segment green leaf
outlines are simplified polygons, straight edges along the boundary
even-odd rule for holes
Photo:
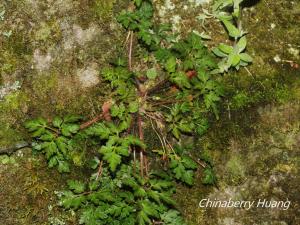
[[[175,206],[176,204],[176,202],[172,199],[170,195],[165,193],[160,193],[160,197],[162,201],[170,205]]]
[[[209,123],[207,119],[203,118],[204,119],[198,119],[195,121],[196,125],[196,128],[195,129],[198,135],[202,135],[207,131],[209,127]]]
[[[42,127],[46,127],[47,123],[47,121],[46,120],[42,118],[37,118],[39,119],[32,120],[25,122],[24,126],[26,126],[24,127],[30,131],[28,132],[32,132],[37,130],[41,128]]]
[[[135,5],[138,7],[140,7],[141,6],[142,0],[134,0]]]
[[[74,123],[80,121],[82,118],[82,116],[74,115],[68,115],[63,118],[65,124],[66,123]]]
[[[152,206],[154,205],[149,202],[151,201],[144,200],[146,201],[142,201],[141,204],[143,212],[144,212],[149,216],[151,216],[157,218],[159,217],[159,215],[156,209],[154,209],[156,208]]]
[[[180,121],[178,128],[183,132],[187,133],[191,133],[193,130],[193,124],[186,122],[185,123],[182,119],[182,121]]]
[[[182,161],[181,161],[185,167],[185,168],[192,169],[196,169],[198,168],[198,164],[193,160],[189,157],[187,156],[182,156]]]
[[[172,209],[170,210],[169,210],[161,215],[161,218],[164,223],[164,225],[186,225],[186,224],[183,219],[180,215],[181,214],[177,211],[173,209]]]
[[[99,166],[100,162],[99,158],[95,157],[91,160],[90,159],[89,165],[91,169],[95,169]]]
[[[128,135],[124,140],[123,145],[127,147],[128,146],[137,146],[142,148],[143,149],[147,148],[146,147],[145,143],[138,138],[132,135]]]
[[[67,209],[74,208],[72,209],[77,209],[81,207],[81,206],[86,200],[85,196],[81,195],[75,195],[70,191],[64,191],[60,201],[60,205],[64,206]]]
[[[64,136],[68,136],[67,137],[72,135],[73,134],[77,133],[79,131],[80,127],[78,124],[68,124],[64,123],[61,127],[62,127],[61,131]]]
[[[204,96],[204,101],[207,109],[208,109],[214,106],[216,104],[214,103],[220,100],[220,98],[216,93],[211,91],[212,92],[208,92],[210,93]]]
[[[52,141],[55,137],[52,133],[48,132],[44,133],[43,135],[41,135],[39,139],[43,141]]]
[[[233,47],[222,43],[220,45],[219,43],[218,49],[227,54],[229,54],[233,52]]]
[[[147,195],[145,189],[141,187],[139,187],[135,189],[134,192],[134,196],[137,197],[145,197]]]
[[[212,169],[210,167],[206,167],[204,171],[204,176],[202,180],[202,183],[207,185],[211,185],[215,183],[216,182],[216,178],[214,174]]]
[[[238,52],[239,53],[240,53],[245,50],[247,43],[247,41],[246,36],[244,36],[241,38],[240,39],[237,44]]]
[[[58,164],[58,171],[61,173],[66,173],[70,172],[69,164],[65,161],[59,161]]]
[[[109,166],[112,172],[114,172],[119,164],[121,163],[121,156],[117,154],[114,152],[107,152],[106,154],[105,152],[103,159],[107,161],[109,164]]]
[[[218,48],[213,48],[212,51],[215,55],[222,58],[227,57],[227,56],[228,55],[223,52]]]
[[[167,61],[165,65],[165,67],[167,71],[167,72],[172,73],[174,73],[176,70],[176,59],[173,55],[172,57],[170,57]]]
[[[194,183],[194,177],[193,179],[194,175],[194,172],[191,170],[187,170],[183,175],[182,179],[185,183],[189,185],[193,185]]]
[[[170,80],[175,83],[178,87],[183,88],[189,88],[187,89],[191,88],[191,84],[190,84],[188,76],[183,72],[177,72],[172,74]]]
[[[79,181],[75,180],[69,180],[67,183],[70,190],[72,190],[74,193],[79,194],[84,192],[85,190],[85,184]]]
[[[44,127],[40,127],[42,128],[39,128],[32,133],[32,137],[38,137],[43,135],[41,134],[44,134],[46,130]]]
[[[58,163],[58,160],[56,156],[53,157],[52,156],[48,162],[48,167],[51,168],[55,167]]]
[[[62,137],[58,137],[55,142],[56,142],[56,144],[58,148],[63,154],[65,156],[67,156],[67,151],[69,147],[67,143],[68,140],[66,138]]]
[[[99,225],[98,219],[97,218],[95,214],[95,210],[93,208],[89,207],[89,208],[83,210],[82,214],[80,215],[79,224],[94,225]]]
[[[175,138],[179,140],[180,136],[180,132],[178,128],[176,127],[175,126],[172,130],[172,134],[173,134]]]
[[[150,224],[152,223],[150,219],[147,214],[143,211],[140,211],[137,216],[138,225],[143,225]]]
[[[229,34],[229,36],[230,36],[234,38],[238,38],[242,36],[242,32],[241,31],[240,32],[238,28],[229,21],[227,20],[222,20],[222,21],[226,28]]]
[[[155,79],[157,76],[158,75],[156,69],[154,68],[150,68],[152,69],[148,69],[146,73],[146,76],[150,79]]]
[[[130,102],[129,105],[129,112],[132,113],[136,113],[137,112],[139,108],[139,104],[138,101],[132,101],[134,102]]]
[[[121,146],[116,148],[116,152],[120,155],[125,156],[129,156],[129,151],[128,147],[125,147]]]
[[[102,139],[108,139],[110,134],[111,134],[111,132],[109,128],[104,125],[106,124],[102,123],[97,123],[97,124],[91,127],[84,131],[89,135],[94,136],[98,136]]]
[[[241,59],[239,55],[237,54],[230,54],[228,58],[228,64],[230,64],[230,65],[235,67],[236,66],[238,65]]]
[[[57,146],[55,142],[53,141],[49,142],[45,142],[43,145],[43,148],[45,145],[46,157],[47,159],[51,159],[50,158],[58,153],[57,150]]]
[[[61,128],[60,127],[63,121],[62,118],[58,117],[55,117],[52,122],[53,126],[57,128]]]
[[[113,105],[110,109],[112,118],[113,117],[117,117],[121,119],[123,116],[126,110],[125,105],[122,103],[118,105]]]
[[[239,55],[241,60],[245,62],[250,63],[254,60],[253,59],[249,54],[245,53],[240,53]]]
[[[161,203],[160,198],[160,193],[156,191],[150,190],[148,192],[147,190],[147,195],[159,204]]]

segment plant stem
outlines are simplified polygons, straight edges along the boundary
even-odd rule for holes
[[[100,114],[96,117],[91,120],[88,121],[80,125],[80,128],[81,130],[86,128],[92,125],[97,122],[103,118],[103,114],[102,113]]]

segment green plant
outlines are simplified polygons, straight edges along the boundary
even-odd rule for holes
[[[44,119],[40,118],[26,122],[25,126],[35,139],[37,141],[32,144],[34,150],[42,152],[46,157],[48,164],[49,168],[56,167],[58,168],[59,172],[69,172],[70,170],[68,160],[69,160],[74,147],[73,143],[74,135],[79,131],[80,127],[77,123],[81,118],[81,117],[69,115],[63,118],[57,117],[54,118],[51,124]]]
[[[205,10],[204,13],[200,19],[204,21],[206,18],[210,18],[214,17],[221,21],[227,31],[230,38],[234,39],[234,42],[232,46],[227,44],[221,43],[217,47],[213,49],[213,53],[217,56],[223,58],[218,64],[218,69],[214,72],[219,73],[229,72],[227,71],[232,67],[239,71],[239,67],[244,67],[248,65],[253,61],[253,58],[248,54],[244,52],[247,45],[246,32],[243,30],[241,20],[242,14],[241,5],[244,0],[216,0],[212,7],[212,14]]]
[[[86,163],[94,172],[88,182],[68,181],[68,191],[59,192],[60,203],[64,208],[80,211],[80,224],[92,225],[101,224],[151,224],[155,223],[170,224],[184,224],[183,220],[176,208],[176,203],[171,198],[175,190],[175,181],[188,185],[193,185],[195,172],[199,164],[191,158],[188,149],[179,144],[183,135],[203,135],[209,127],[208,119],[212,113],[218,118],[218,103],[222,100],[223,90],[218,73],[224,72],[220,68],[215,57],[203,43],[202,37],[193,32],[184,40],[175,41],[176,34],[171,36],[169,24],[156,25],[153,21],[153,6],[151,0],[134,0],[128,11],[124,11],[118,16],[118,20],[128,32],[127,38],[128,52],[123,53],[101,72],[104,82],[110,84],[111,90],[102,106],[102,113],[97,117],[80,125],[81,118],[76,116],[55,117],[51,123],[42,118],[30,121],[25,124],[35,141],[32,148],[46,155],[49,167],[57,167],[60,172],[70,171],[69,161],[74,161],[74,155],[84,155],[79,160],[86,159],[82,164]],[[232,47],[223,45],[218,46],[223,58],[227,58],[227,65],[237,67],[244,64],[246,41],[244,35],[236,35],[236,46]],[[144,130],[147,125],[162,143],[160,149],[150,149],[144,139]],[[216,184],[211,162],[207,162],[204,172],[203,184]],[[138,49],[141,57],[134,57],[134,48]],[[85,154],[84,146],[96,151]],[[224,22],[230,33],[231,26]],[[237,12],[234,5],[233,19]],[[226,6],[220,5],[215,9],[221,9]],[[136,37],[138,45],[134,46]],[[150,167],[151,163],[157,165]]]

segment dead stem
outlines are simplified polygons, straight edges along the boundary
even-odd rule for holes
[[[97,122],[103,118],[103,114],[101,112],[101,114],[91,120],[88,121],[80,125],[80,128],[81,130],[86,128],[92,125]]]
[[[144,139],[144,137],[142,125],[142,119],[140,113],[138,115],[138,131],[140,140],[143,141]],[[141,175],[143,178],[144,174],[144,149],[141,148],[140,151],[140,169]]]
[[[97,172],[96,180],[96,182],[101,175],[102,175],[103,167],[103,161],[101,161],[99,165],[98,174]]]

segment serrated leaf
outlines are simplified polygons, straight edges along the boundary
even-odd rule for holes
[[[72,190],[74,193],[79,194],[84,192],[85,190],[85,184],[79,181],[75,180],[69,180],[67,183],[70,190]]]
[[[194,172],[191,170],[187,170],[184,174],[182,179],[185,183],[189,185],[193,185],[194,183],[194,177],[193,179],[194,175]]]
[[[94,225],[99,225],[99,223],[97,217],[95,216],[94,209],[92,208],[86,208],[88,209],[84,209],[81,215],[80,214],[79,224]]]
[[[136,101],[132,101],[134,102],[130,102],[129,105],[129,112],[132,113],[136,113],[138,111],[139,107],[139,103]]]
[[[175,126],[172,130],[172,133],[176,139],[179,139],[180,137],[180,132],[178,128],[176,127]]]
[[[152,223],[150,219],[144,211],[140,211],[137,216],[138,225],[143,225],[150,224]]]
[[[41,135],[39,139],[43,141],[52,141],[55,137],[52,133],[48,132],[44,133],[43,135]]]
[[[55,167],[58,163],[57,157],[54,156],[53,158],[52,156],[48,162],[48,167],[51,168]]]
[[[85,131],[88,135],[97,136],[98,136],[102,139],[108,139],[109,136],[111,132],[109,128],[104,125],[106,124],[102,123],[99,123],[89,128]]]
[[[175,206],[176,204],[176,203],[170,196],[170,195],[164,193],[160,193],[160,199],[164,202],[170,205]]]
[[[181,161],[183,164],[185,168],[190,169],[196,169],[198,168],[198,164],[193,160],[189,157],[187,156],[182,156],[182,161]]]
[[[80,208],[80,207],[86,199],[85,196],[81,195],[77,196],[75,195],[70,191],[65,191],[64,193],[63,191],[63,196],[62,196],[60,201],[60,205],[64,206],[66,209],[70,209],[71,208],[76,209]]]
[[[186,133],[191,133],[193,130],[193,124],[187,122],[181,121],[178,126],[179,130]]]
[[[211,168],[207,167],[206,169],[205,167],[204,174],[202,181],[203,184],[211,185],[215,183],[216,179],[216,178]]]
[[[144,188],[140,187],[139,187],[135,189],[134,192],[134,196],[137,197],[145,197],[147,194]]]
[[[106,154],[105,152],[103,159],[109,163],[109,166],[112,172],[114,172],[119,164],[121,163],[121,156],[117,154],[114,152],[107,152]]]
[[[32,120],[25,122],[24,126],[26,126],[24,127],[30,131],[28,132],[32,132],[41,128],[41,127],[45,127],[47,125],[47,121],[46,120],[42,118],[37,118],[39,119]]]
[[[123,143],[124,146],[137,146],[142,148],[143,149],[147,148],[146,147],[145,143],[138,138],[132,135],[128,135],[125,139]]]
[[[46,129],[43,127],[41,127],[39,128],[32,133],[32,137],[37,137],[41,136],[45,133]]]
[[[173,82],[179,87],[182,88],[189,88],[187,89],[191,88],[191,84],[190,84],[188,76],[183,72],[176,72],[178,73],[173,73],[170,79]]]
[[[129,156],[129,149],[126,147],[121,146],[116,148],[116,152],[120,155],[125,156]]]
[[[64,123],[61,127],[62,128],[61,131],[63,135],[68,137],[72,135],[73,134],[77,133],[79,131],[80,127],[78,124],[68,124]]]
[[[156,209],[155,208],[154,206],[153,208],[153,204],[152,204],[148,201],[142,201],[141,204],[143,212],[145,212],[147,215],[157,218],[159,217],[159,215]]]
[[[57,146],[55,142],[53,141],[49,142],[47,142],[43,143],[42,147],[44,147],[45,145],[46,158],[49,159],[54,155],[58,154],[57,153]]]
[[[170,210],[166,212],[161,215],[161,218],[164,223],[164,225],[186,225],[186,224],[183,219],[180,215],[181,214],[177,211],[173,209]]]
[[[98,157],[94,157],[91,161],[90,159],[89,165],[91,169],[95,169],[99,166],[100,162],[99,158]]]
[[[66,173],[70,172],[69,164],[65,161],[59,161],[58,164],[58,171],[61,173]]]
[[[58,117],[55,117],[52,122],[53,126],[57,128],[61,128],[60,127],[63,121],[62,118]]]
[[[65,124],[66,123],[74,123],[80,121],[82,118],[82,116],[76,115],[68,115],[63,118]]]
[[[166,67],[167,72],[172,73],[174,73],[176,70],[176,58],[174,57],[170,57],[165,64],[165,69]]]
[[[69,147],[67,143],[67,139],[63,137],[58,137],[56,140],[56,144],[61,153],[63,153],[64,156],[67,156],[67,152]]]

